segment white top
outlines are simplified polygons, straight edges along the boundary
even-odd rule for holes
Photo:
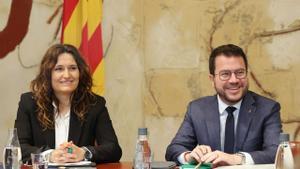
[[[57,110],[57,106],[53,103],[55,115],[55,148],[58,148],[60,144],[61,144],[68,141],[69,132],[70,116],[70,111],[69,109],[66,113],[60,114],[58,114]]]
[[[64,115],[58,115],[56,112],[55,119],[55,147],[58,148],[60,144],[61,144],[68,141],[69,130],[70,116],[70,111],[69,111]]]
[[[57,107],[53,101],[52,105],[54,106],[55,120],[55,148],[58,148],[60,144],[61,144],[68,141],[69,132],[70,118],[70,110],[63,115],[59,115],[57,111]],[[45,151],[41,154],[47,155],[45,154],[50,154],[53,150],[54,149],[50,149]]]

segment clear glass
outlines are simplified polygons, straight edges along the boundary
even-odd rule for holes
[[[34,154],[33,152],[31,155],[32,165],[32,169],[47,169],[48,167],[49,160],[49,156],[48,155],[44,155],[40,153]]]
[[[22,163],[21,158],[22,158],[21,151],[16,128],[12,128],[14,129],[9,129],[8,134],[8,141],[5,147],[4,146],[3,157],[3,165],[4,169],[18,169],[21,167]]]

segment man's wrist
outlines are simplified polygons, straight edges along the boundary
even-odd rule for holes
[[[245,154],[241,153],[236,153],[235,155],[239,157],[240,159],[238,164],[241,165],[245,164],[245,158],[246,160]]]
[[[189,152],[185,152],[183,156],[184,157],[184,161],[187,162],[188,160],[187,161],[187,156]]]
[[[197,164],[198,163],[191,155],[190,156],[191,152],[186,152],[184,155],[184,159],[186,163],[191,164]]]

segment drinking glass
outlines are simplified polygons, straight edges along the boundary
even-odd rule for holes
[[[35,169],[47,169],[48,167],[48,165],[49,159],[47,155],[44,155],[39,153],[35,154],[33,153],[31,154],[32,164],[32,168]]]

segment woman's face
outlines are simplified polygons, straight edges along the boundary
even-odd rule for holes
[[[67,53],[63,53],[58,56],[58,60],[51,73],[51,82],[53,90],[56,95],[70,95],[76,90],[77,86],[78,86],[80,73],[76,62],[71,54]]]

